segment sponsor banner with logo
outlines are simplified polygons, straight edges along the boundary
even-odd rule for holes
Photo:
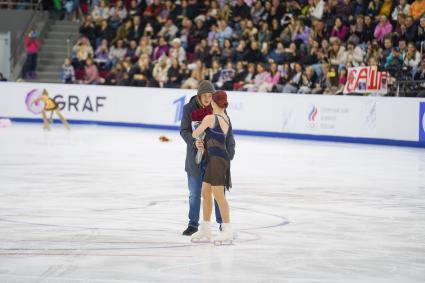
[[[381,95],[387,94],[388,90],[388,76],[387,72],[378,71],[377,67],[368,67],[365,66],[361,67],[353,67],[348,69],[347,80],[346,84],[343,91],[344,94],[351,93],[362,93],[383,94]]]
[[[229,92],[229,103],[228,112],[232,120],[234,129],[252,134],[267,135],[297,134],[301,135],[379,139],[418,142],[425,142],[424,123],[425,99],[411,98],[358,97],[340,96],[303,95],[268,93]],[[0,117],[39,119],[42,116],[29,110],[30,99],[45,90],[58,104],[65,117],[70,120],[79,120],[85,122],[132,123],[141,125],[178,128],[183,114],[183,107],[197,91],[193,90],[98,86],[49,84],[1,83],[0,88]]]

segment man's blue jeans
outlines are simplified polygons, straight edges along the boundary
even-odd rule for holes
[[[202,182],[204,177],[206,166],[206,161],[202,161],[201,165],[200,174],[198,178],[188,175],[188,185],[190,194],[189,197],[189,226],[195,227],[197,228],[199,224],[200,207],[201,201],[201,196]],[[222,219],[217,202],[214,200],[216,219],[217,223],[222,223]]]

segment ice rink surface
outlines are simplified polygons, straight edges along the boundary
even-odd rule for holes
[[[0,282],[295,282],[425,282],[425,149],[347,144],[236,136],[236,156],[232,164],[233,189],[228,195],[236,238],[234,245],[217,247],[210,244],[194,244],[180,234],[187,226],[188,198],[187,179],[184,169],[185,145],[177,132],[92,126],[74,126],[70,133],[57,124],[51,132],[44,132],[39,124],[15,124],[10,128],[0,129]],[[161,134],[173,139],[168,143],[158,142]]]

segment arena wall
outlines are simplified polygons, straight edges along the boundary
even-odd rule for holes
[[[329,96],[263,93],[229,92],[229,106],[228,110],[236,134],[318,140],[425,147],[425,99],[413,98]],[[59,104],[66,118],[73,124],[95,124],[116,126],[140,127],[177,130],[183,113],[183,106],[196,92],[191,90],[76,85],[16,83],[0,83],[0,117],[7,117],[16,122],[41,122],[40,115],[35,115],[28,110],[25,101],[28,94],[35,89],[41,91],[45,88],[51,97]]]

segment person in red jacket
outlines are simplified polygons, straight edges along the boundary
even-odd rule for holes
[[[22,73],[22,77],[28,79],[32,79],[36,78],[36,77],[37,55],[39,50],[40,44],[40,42],[35,31],[31,30],[25,38],[25,43],[26,47],[27,57],[23,67]]]

